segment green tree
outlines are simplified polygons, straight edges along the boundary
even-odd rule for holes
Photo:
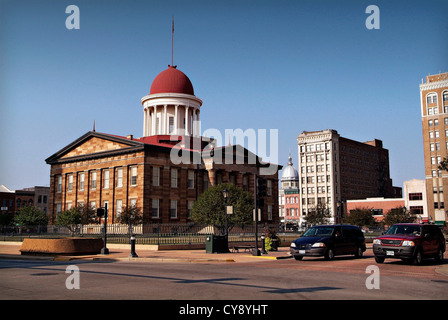
[[[355,225],[361,227],[372,227],[376,225],[376,222],[374,218],[371,210],[367,208],[356,208],[353,210],[351,210],[349,214],[345,217],[344,218],[344,222],[350,224]]]
[[[48,221],[48,217],[46,213],[34,206],[22,206],[17,213],[14,218],[14,222],[20,226],[28,226],[47,225]]]
[[[398,208],[391,209],[387,214],[384,219],[383,222],[384,224],[390,226],[397,223],[411,223],[416,221],[416,215],[405,209],[407,208],[404,207],[396,207]]]
[[[254,206],[253,199],[253,195],[230,183],[223,183],[208,189],[201,195],[197,199],[192,210],[192,220],[197,223],[213,225],[221,229],[221,233],[225,234],[225,201],[223,195],[223,190],[227,189],[229,192],[227,203],[228,206],[233,206],[233,214],[229,214],[227,217],[229,230],[234,225],[252,224]]]
[[[82,205],[80,205],[61,212],[57,215],[56,220],[56,225],[68,228],[72,234],[72,235],[80,233],[82,223],[83,224],[89,224],[95,222],[95,210],[90,207]]]
[[[443,170],[448,171],[448,157],[445,157],[439,164],[438,168],[439,170]]]
[[[330,212],[326,203],[319,203],[313,207],[310,212],[308,212],[304,219],[307,224],[311,225],[328,224],[331,217],[331,216]]]
[[[127,224],[129,228],[129,232],[132,236],[133,232],[133,226],[137,225],[142,223],[143,219],[143,216],[140,208],[134,205],[132,205],[127,207],[123,207],[121,212],[117,219],[118,222],[123,224]]]
[[[77,207],[73,207],[69,209],[61,212],[57,215],[56,220],[56,225],[68,228],[72,235],[76,234],[80,232],[80,227],[82,219],[82,216],[80,211]]]

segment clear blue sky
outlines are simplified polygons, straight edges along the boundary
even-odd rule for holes
[[[202,128],[231,129],[279,129],[279,163],[285,165],[290,150],[297,167],[297,135],[303,131],[335,129],[344,137],[361,141],[381,139],[385,148],[389,149],[391,174],[395,186],[402,186],[403,181],[415,178],[424,179],[424,167],[419,92],[419,84],[426,75],[448,71],[448,1],[372,0],[285,1],[281,0],[195,1],[8,1],[0,0],[0,184],[16,189],[38,185],[49,185],[49,167],[43,160],[92,129],[95,119],[97,131],[120,135],[133,134],[138,137],[142,136],[143,116],[140,98],[148,94],[152,80],[171,63],[171,17],[175,17],[174,64],[191,79],[197,96],[204,100],[201,112]],[[66,7],[73,4],[80,8],[80,30],[69,30],[65,28]],[[368,30],[365,25],[367,5],[376,4],[380,10],[380,30]]]

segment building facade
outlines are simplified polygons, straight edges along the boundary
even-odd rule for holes
[[[283,222],[287,227],[290,225],[297,226],[301,225],[300,197],[299,190],[299,177],[297,169],[293,165],[291,156],[289,156],[287,166],[283,169],[281,179],[281,189],[283,208]]]
[[[426,187],[428,214],[428,220],[437,224],[443,224],[447,221],[447,217],[445,204],[448,199],[448,172],[439,170],[439,163],[448,155],[448,72],[435,75],[430,75],[426,77],[426,81],[420,84],[420,94],[422,125],[424,154]]]
[[[384,198],[372,198],[353,200],[347,200],[346,204],[347,208],[347,213],[349,213],[353,210],[358,209],[367,209],[371,211],[373,216],[377,222],[381,222],[385,217],[392,209],[401,208],[405,207],[405,199],[401,198]]]
[[[346,209],[345,205],[347,200],[360,199],[371,197],[379,197],[392,198],[401,197],[401,188],[393,187],[390,179],[388,150],[383,148],[381,139],[365,142],[360,142],[341,137],[336,130],[321,130],[323,131],[303,132],[297,138],[298,144],[300,187],[299,187],[301,202],[302,214],[304,218],[307,213],[319,206],[324,206],[332,216],[331,221],[337,223],[341,222],[342,216]]]
[[[427,205],[426,180],[413,179],[403,182],[403,197],[405,201],[405,206],[411,213],[415,214],[419,222],[427,223],[429,222],[428,207]]]
[[[222,147],[216,146],[213,139],[200,136],[199,116],[202,100],[194,95],[193,87],[189,78],[175,67],[170,66],[156,77],[152,83],[149,95],[144,96],[141,100],[143,108],[143,137],[123,136],[90,131],[49,157],[46,161],[51,167],[49,206],[51,223],[59,212],[81,204],[94,208],[107,206],[109,213],[109,223],[115,223],[124,206],[136,205],[142,209],[144,222],[161,223],[183,223],[191,221],[191,212],[196,200],[206,189],[219,183],[230,182],[255,195],[257,177],[262,175],[267,181],[266,197],[262,209],[262,222],[278,223],[278,167],[268,175],[263,175],[263,168],[271,166],[246,149],[238,145]]]

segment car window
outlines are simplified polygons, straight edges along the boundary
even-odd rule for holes
[[[389,229],[386,234],[391,235],[413,235],[420,236],[421,234],[421,226],[405,225],[392,225]]]
[[[307,230],[303,235],[304,236],[330,236],[333,234],[334,228],[330,226],[315,226],[317,227],[312,227]]]

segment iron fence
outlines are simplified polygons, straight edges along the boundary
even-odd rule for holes
[[[171,245],[172,244],[204,244],[207,235],[216,234],[223,234],[224,230],[223,226],[204,225],[192,223],[178,224],[171,224],[153,223],[151,224],[140,224],[131,228],[127,225],[119,224],[111,224],[107,226],[107,236],[108,242],[112,243],[125,244],[129,243],[131,234],[135,235],[137,244]],[[23,241],[24,238],[60,238],[73,236],[82,237],[103,237],[104,226],[99,224],[90,224],[88,225],[79,225],[72,230],[67,228],[54,225],[36,226],[0,226],[0,240],[5,241]],[[255,241],[255,225],[234,225],[229,228],[228,237],[230,242],[244,242]],[[264,232],[266,227],[278,233],[279,225],[258,225],[257,231],[259,236]]]

